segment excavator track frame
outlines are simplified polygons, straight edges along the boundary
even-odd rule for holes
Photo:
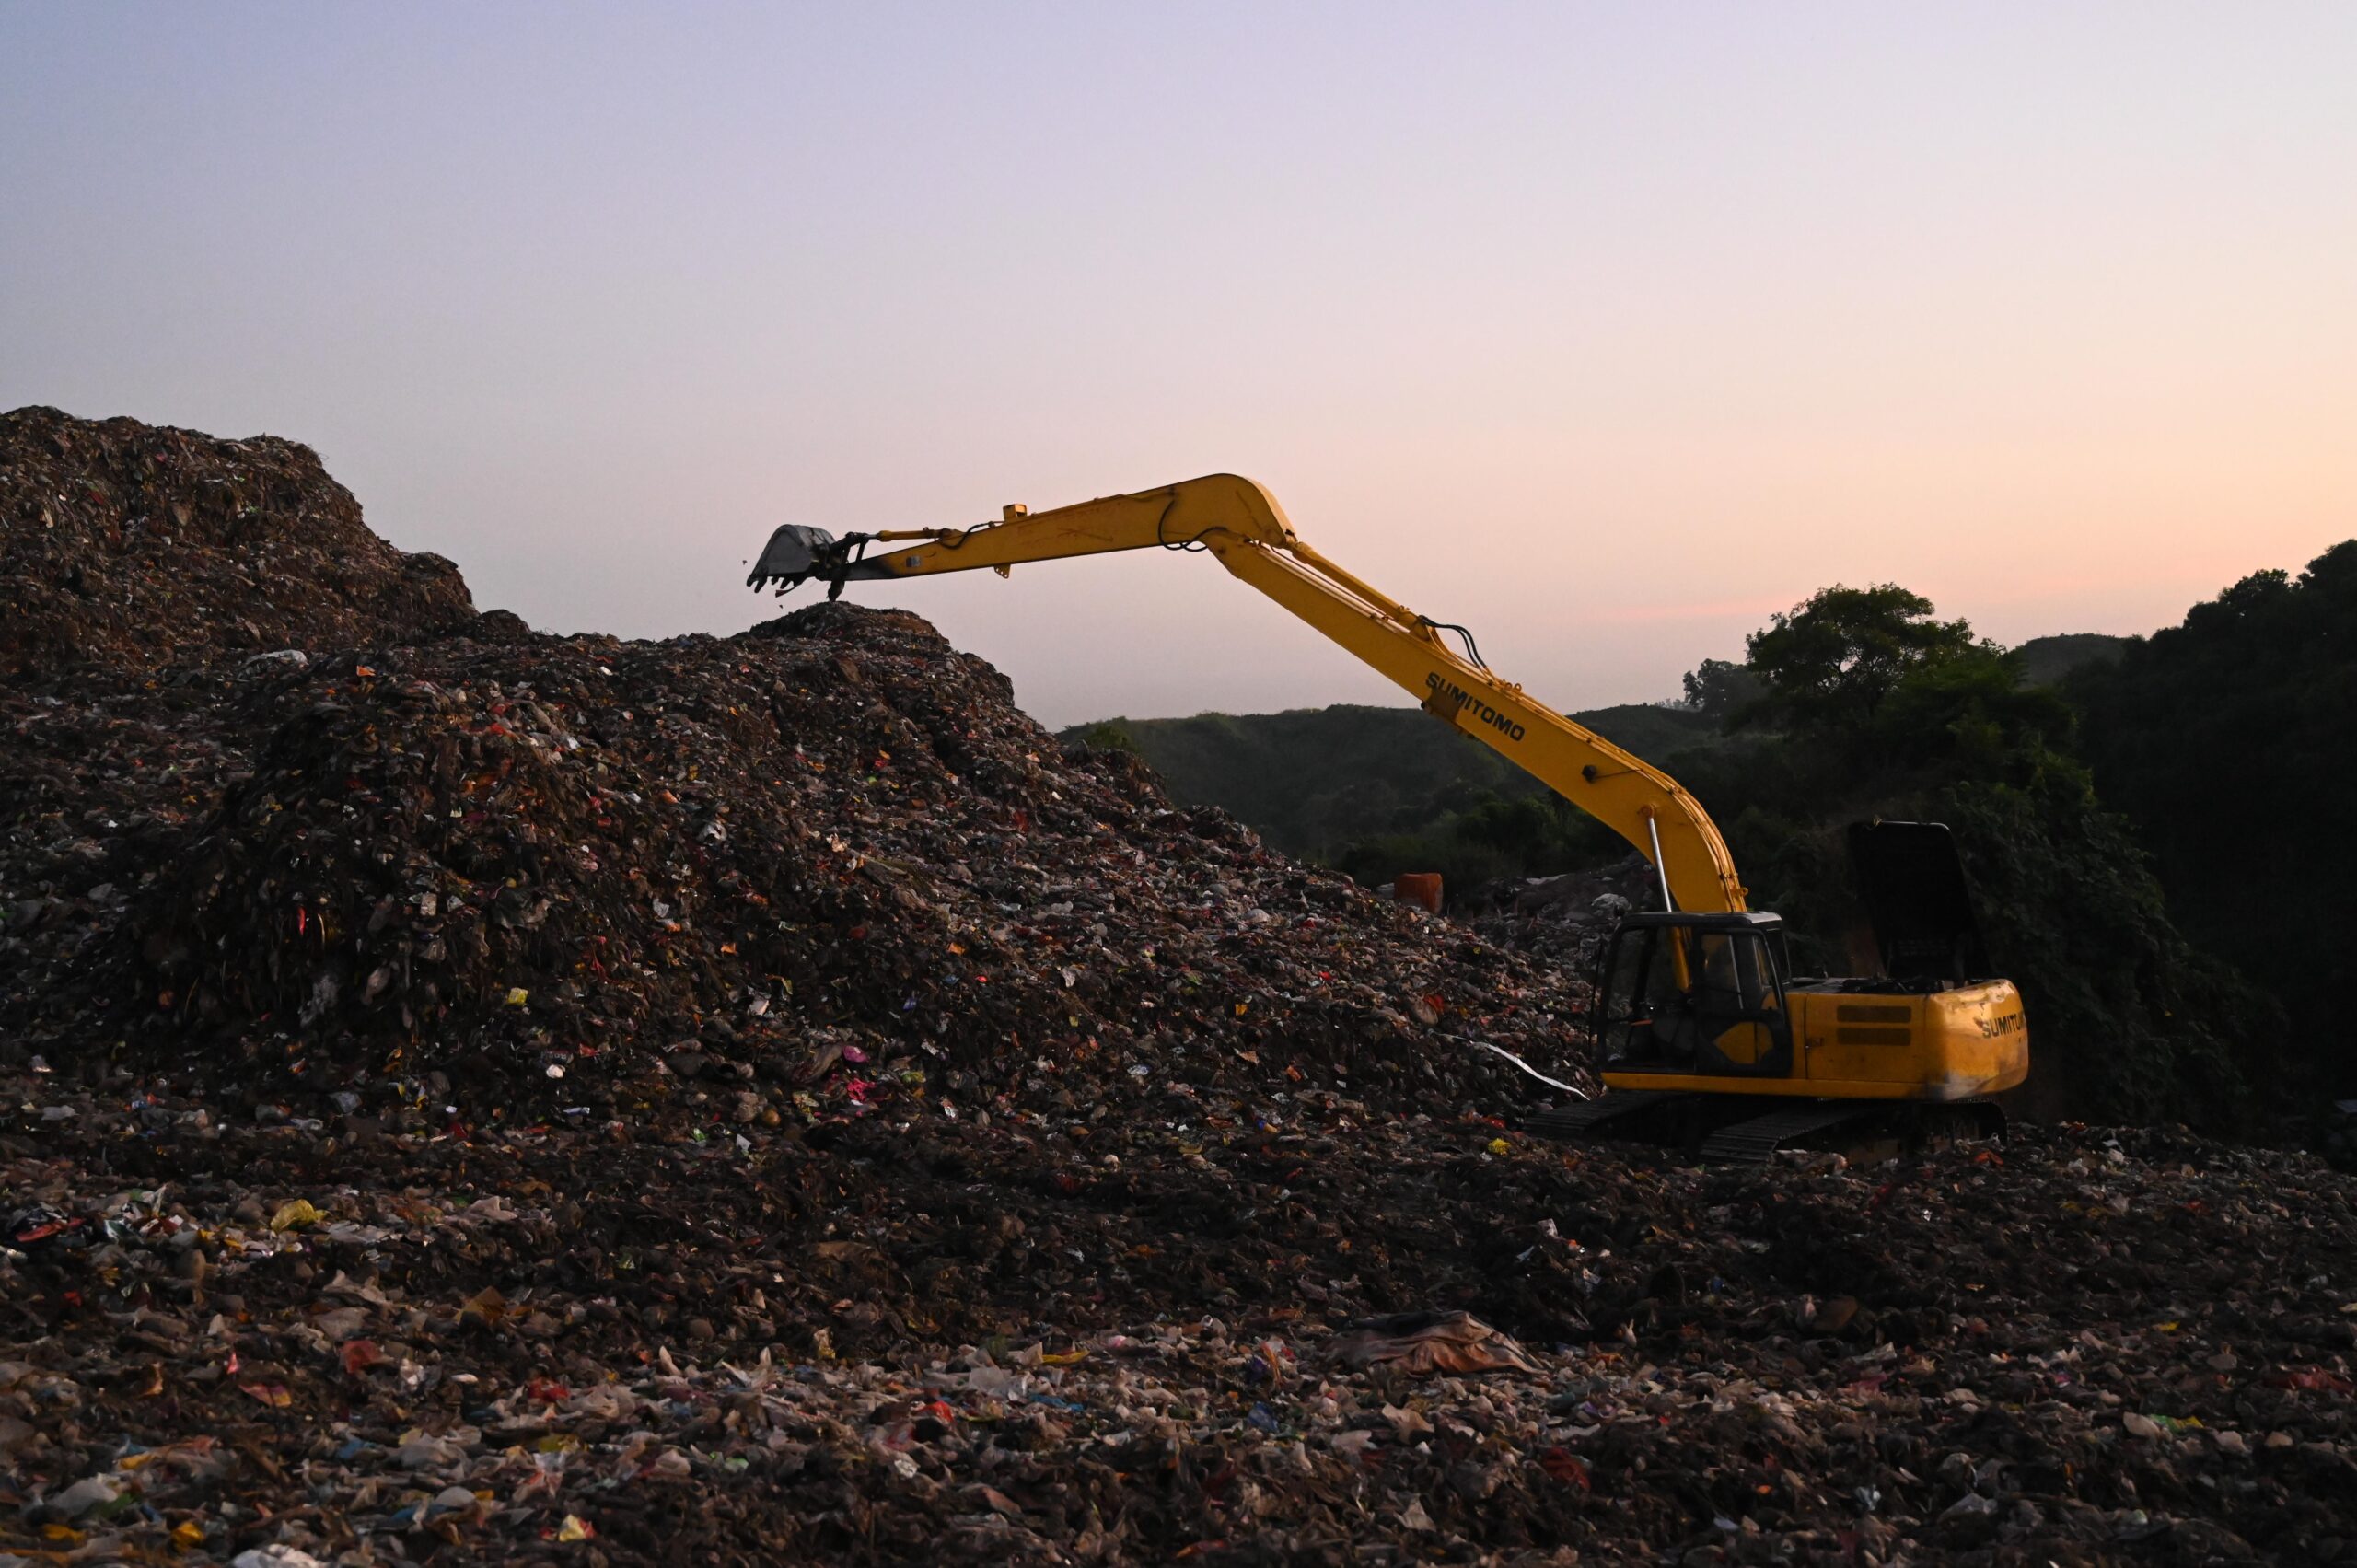
[[[1621,1089],[1585,1102],[1531,1114],[1520,1125],[1530,1135],[1573,1144],[1649,1146],[1709,1165],[1763,1165],[1783,1150],[1840,1153],[1855,1165],[1909,1156],[1960,1143],[2004,1140],[2008,1127],[2003,1110],[1995,1101],[1983,1099],[1940,1103],[1866,1099],[1809,1100],[1787,1097]]]

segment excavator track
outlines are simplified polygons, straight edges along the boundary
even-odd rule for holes
[[[1578,1142],[1637,1130],[1631,1124],[1672,1103],[1693,1097],[1656,1091],[1613,1091],[1576,1104],[1533,1114],[1524,1124],[1533,1134],[1570,1142]]]
[[[1719,1128],[1702,1139],[1698,1154],[1704,1162],[1714,1164],[1762,1164],[1788,1143],[1817,1135],[1847,1123],[1865,1123],[1881,1109],[1871,1102],[1815,1102],[1782,1108]]]
[[[2006,1121],[2001,1108],[1987,1100],[1925,1106],[1866,1100],[1800,1101],[1767,1097],[1731,1097],[1687,1092],[1630,1090],[1610,1092],[1592,1100],[1532,1114],[1522,1124],[1529,1134],[1571,1143],[1621,1143],[1674,1151],[1713,1165],[1765,1165],[1781,1149],[1805,1145],[1860,1160],[1887,1159],[1960,1141],[2003,1138]]]

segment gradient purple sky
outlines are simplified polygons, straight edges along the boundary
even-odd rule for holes
[[[110,6],[0,4],[0,408],[29,403],[312,443],[389,539],[458,559],[482,602],[553,630],[732,631],[772,611],[741,587],[745,560],[780,520],[844,528],[967,522],[1225,469],[1260,478],[1319,548],[1429,614],[1473,623],[1496,668],[1565,709],[1674,694],[1679,674],[1823,584],[1898,579],[2007,643],[2057,630],[2148,631],[2250,569],[2296,565],[2357,529],[2357,5],[1329,6]],[[1002,668],[1044,721],[1399,700],[1394,691],[1202,560],[1155,553],[878,588]]]

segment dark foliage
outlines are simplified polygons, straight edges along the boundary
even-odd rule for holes
[[[2357,988],[2348,889],[2357,876],[2357,844],[2347,825],[2357,772],[2357,540],[2321,554],[2296,578],[2282,571],[2258,572],[2189,611],[2183,623],[2128,647],[2116,663],[2081,668],[2066,687],[2084,713],[2083,744],[2106,800],[2126,813],[2154,854],[2177,919],[2191,935],[2282,1000],[2290,1019],[2284,1047],[2328,1090],[2343,1096],[2357,1091],[2357,1029],[2346,1002]]]
[[[1892,583],[1856,589],[1839,585],[1822,590],[1747,639],[1747,668],[1767,689],[1747,714],[1822,731],[1854,732],[1871,725],[1884,702],[1910,673],[1970,651],[1976,645],[1967,622],[1936,621],[1932,601]]]
[[[1626,852],[1627,845],[1607,828],[1552,792],[1505,794],[1457,785],[1397,813],[1399,828],[1351,843],[1336,859],[1336,865],[1364,886],[1387,883],[1403,872],[1438,872],[1451,898],[1502,877],[1546,876],[1596,864]]]
[[[1539,875],[1573,868],[1620,852],[1620,842],[1490,749],[1452,732],[1417,709],[1340,705],[1258,715],[1202,714],[1182,719],[1113,719],[1064,730],[1062,739],[1143,756],[1181,804],[1217,806],[1249,822],[1279,850],[1342,868],[1368,886],[1387,882],[1401,871],[1440,872],[1449,889],[1465,889],[1503,875]],[[1714,740],[1716,718],[1701,711],[1630,703],[1575,714],[1577,721],[1641,755],[1656,756]]]
[[[2031,639],[2011,650],[2026,681],[2039,685],[2058,684],[2082,667],[2115,662],[2136,638],[2093,633],[2054,633]]]
[[[1691,708],[1714,719],[1727,720],[1765,694],[1765,688],[1759,677],[1744,665],[1722,659],[1708,659],[1683,678],[1684,698]]]
[[[2161,888],[2126,820],[2104,807],[2074,748],[2073,710],[2053,689],[2026,684],[2016,659],[1975,638],[1965,621],[1937,621],[1922,597],[1887,586],[1824,591],[1752,638],[1750,668],[1767,690],[1736,718],[1748,741],[1717,753],[1674,759],[1673,769],[1719,817],[1760,907],[1776,908],[1794,923],[1802,956],[1832,971],[1856,965],[1852,935],[1864,927],[1839,836],[1847,821],[1874,817],[1945,820],[1956,832],[1996,967],[2022,986],[2031,1016],[2037,1064],[2026,1098],[2038,1110],[2106,1119],[2181,1120],[2213,1127],[2235,1125],[2254,1110],[2252,1086],[2272,1078],[2262,1065],[2281,1037],[2270,1002],[2195,947],[2172,924]]]

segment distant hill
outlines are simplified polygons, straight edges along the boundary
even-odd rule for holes
[[[1134,749],[1155,770],[1176,798],[1189,805],[1217,805],[1259,830],[1272,845],[1294,854],[1331,862],[1355,842],[1420,822],[1443,797],[1518,797],[1544,793],[1537,782],[1478,742],[1453,734],[1419,709],[1344,704],[1262,714],[1208,714],[1169,719],[1112,719],[1066,729],[1062,738]],[[1573,715],[1581,723],[1649,760],[1716,740],[1715,722],[1694,711],[1643,704],[1625,704]]]
[[[2012,649],[2026,683],[2033,685],[2055,685],[2080,668],[2119,661],[2125,650],[2142,640],[2137,638],[2099,633],[2083,633],[2053,634],[2034,638]]]
[[[1275,848],[1379,883],[1402,869],[1441,870],[1458,887],[1500,876],[1545,874],[1622,853],[1620,842],[1487,747],[1448,731],[1417,708],[1341,704],[1260,714],[1205,714],[1185,718],[1114,718],[1066,728],[1061,738],[1132,750],[1144,758],[1180,803],[1221,807],[1257,830]],[[1702,776],[1748,765],[1732,760],[1719,717],[1689,706],[1631,703],[1576,714],[1576,721],[1675,774]],[[2097,633],[2067,633],[2034,638],[2014,650],[2026,684],[2051,686],[2076,671],[2107,668],[2142,640]]]

